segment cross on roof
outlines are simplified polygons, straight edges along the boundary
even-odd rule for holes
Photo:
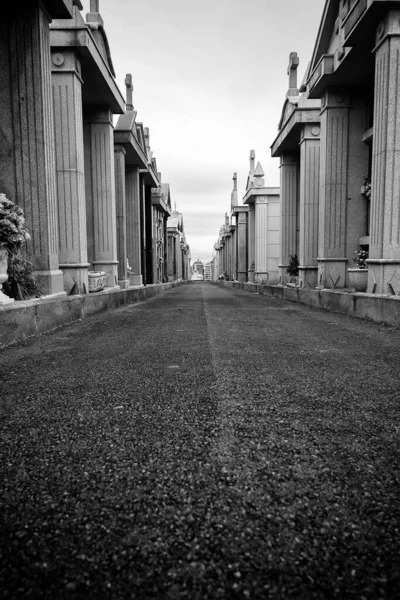
[[[253,172],[254,172],[255,158],[255,152],[256,151],[252,150],[250,152],[250,171]]]
[[[291,52],[289,58],[289,64],[288,68],[287,73],[289,77],[289,88],[288,95],[298,95],[297,82],[297,69],[299,65],[299,60],[298,56],[296,52]]]
[[[133,111],[133,93],[132,76],[131,74],[127,74],[125,79],[126,89],[126,110],[129,111]]]
[[[233,173],[233,177],[234,187],[233,186],[234,191],[237,191],[237,173],[235,173],[237,172]]]
[[[93,13],[99,13],[99,0],[90,0],[90,12]]]

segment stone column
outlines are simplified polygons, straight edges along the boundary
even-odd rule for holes
[[[99,110],[85,118],[85,173],[88,231],[88,243],[90,242],[89,256],[92,260],[94,270],[105,271],[107,274],[106,287],[117,287],[118,271],[116,228],[115,179],[112,113],[108,110]]]
[[[44,295],[63,293],[63,273],[59,268],[59,240],[57,218],[58,214],[55,169],[54,121],[52,96],[49,33],[49,18],[39,2],[31,8],[18,8],[18,12],[3,11],[0,21],[0,70],[1,74],[0,99],[1,129],[0,160],[0,190],[23,209],[32,238],[27,247],[36,271],[39,286]]]
[[[247,281],[252,282],[254,281],[255,261],[255,208],[254,204],[249,204],[248,221],[248,274]]]
[[[140,189],[141,181],[139,168],[135,166],[127,166],[126,173],[126,192],[127,214],[127,256],[132,270],[130,276],[130,285],[139,286],[143,285],[142,268],[142,256],[140,207],[141,191]]]
[[[129,288],[129,280],[127,268],[127,217],[126,194],[126,185],[125,181],[126,175],[126,168],[125,163],[126,151],[124,145],[116,144],[114,148],[115,187],[116,197],[116,216],[117,238],[118,277],[118,284],[122,290]]]
[[[297,217],[298,195],[299,164],[298,157],[294,155],[285,154],[281,156],[280,172],[281,190],[281,203],[280,234],[280,256],[278,268],[279,268],[280,283],[284,284],[290,278],[286,272],[290,259],[290,255],[295,255],[297,252]]]
[[[58,194],[59,254],[60,267],[64,276],[64,287],[67,293],[88,293],[88,268],[85,187],[84,162],[81,65],[73,51],[64,50],[52,50],[52,79],[55,133],[57,190]]]
[[[266,196],[257,196],[255,203],[255,283],[266,283],[268,279],[268,202]]]
[[[247,282],[248,267],[247,263],[248,245],[247,224],[247,220],[248,212],[242,211],[237,214],[237,272],[237,278],[239,282]]]
[[[320,177],[318,263],[318,285],[329,288],[344,288],[346,281],[347,262],[346,251],[346,221],[347,199],[347,170],[349,115],[349,97],[337,88],[327,90],[322,99],[321,123],[320,162]]]
[[[368,277],[368,293],[400,294],[400,185],[399,181],[400,163],[400,96],[399,91],[400,69],[400,10],[389,11],[385,21],[379,24],[376,34],[375,72],[374,129],[372,156],[371,232]]]
[[[234,280],[238,280],[237,256],[237,228],[236,225],[232,232],[231,250],[232,258],[232,279]]]
[[[299,286],[306,288],[314,288],[318,282],[318,265],[317,261],[318,249],[319,192],[320,162],[320,127],[316,125],[306,125],[303,130],[300,146],[300,223],[299,244],[300,248],[299,255]]]

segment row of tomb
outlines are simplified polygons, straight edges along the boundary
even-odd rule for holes
[[[313,53],[300,87],[297,80],[299,61],[297,53],[291,53],[288,67],[289,83],[279,123],[278,134],[271,146],[272,156],[280,159],[280,189],[266,187],[262,165],[255,166],[254,151],[250,157],[250,169],[243,204],[239,205],[235,174],[230,215],[226,215],[214,248],[215,273],[238,281],[286,283],[290,280],[289,266],[294,257],[298,257],[298,284],[304,288],[350,288],[349,270],[356,266],[354,259],[360,251],[369,252],[367,292],[374,294],[400,295],[400,110],[400,1],[370,0],[327,0],[324,9]]]
[[[105,285],[110,288],[147,285],[190,278],[190,250],[186,240],[182,214],[172,209],[169,184],[163,182],[150,146],[149,129],[139,122],[133,104],[131,75],[126,76],[126,100],[118,88],[108,42],[99,8],[99,0],[90,0],[90,13],[83,19],[81,0],[20,0],[3,15],[0,25],[0,110],[1,116],[0,173],[0,191],[23,209],[31,235],[28,251],[34,265],[40,288],[44,295],[88,293],[90,273],[104,273]]]

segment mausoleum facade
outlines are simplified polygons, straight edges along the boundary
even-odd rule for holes
[[[348,270],[356,266],[353,261],[356,251],[368,250],[368,292],[374,294],[400,295],[400,163],[400,126],[399,93],[400,3],[377,0],[327,0],[312,56],[301,85],[297,81],[298,58],[296,53],[290,54],[289,86],[284,103],[278,134],[272,146],[272,155],[280,158],[281,194],[280,283],[286,283],[286,270],[290,255],[298,254],[299,260],[299,285],[306,288],[351,288]]]

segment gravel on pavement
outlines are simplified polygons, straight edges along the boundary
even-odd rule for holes
[[[175,288],[147,301],[109,312],[0,351],[0,596],[6,599],[181,599],[333,599],[382,600],[400,598],[400,331],[208,283],[198,282]]]

